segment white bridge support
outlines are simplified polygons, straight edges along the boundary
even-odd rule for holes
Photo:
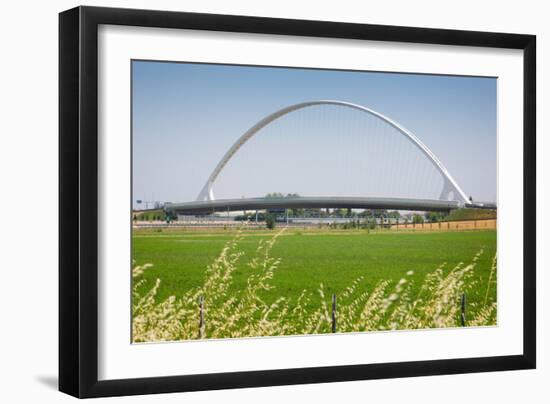
[[[332,100],[320,100],[300,103],[289,106],[267,116],[253,126],[240,137],[231,147],[221,159],[209,177],[206,183],[197,197],[197,201],[214,201],[213,186],[217,177],[234,154],[251,138],[263,128],[279,118],[294,111],[305,108],[318,105],[335,105],[355,109],[372,115],[384,121],[396,129],[417,147],[429,160],[442,175],[444,183],[440,197],[441,200],[448,200],[452,192],[454,199],[462,205],[470,202],[468,198],[441,162],[427,146],[418,138],[412,133],[391,119],[371,109],[360,105],[342,101]]]

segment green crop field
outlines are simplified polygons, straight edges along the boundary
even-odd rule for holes
[[[496,252],[496,231],[426,232],[407,232],[352,230],[302,230],[288,229],[277,237],[269,254],[271,260],[278,260],[269,281],[271,288],[260,288],[258,296],[267,306],[282,298],[296,303],[305,289],[311,297],[302,302],[304,312],[312,313],[318,308],[322,299],[330,306],[332,294],[353,299],[366,292],[370,293],[383,281],[389,281],[388,294],[400,280],[406,279],[412,296],[418,295],[428,275],[441,267],[443,276],[461,263],[465,265],[476,262],[465,290],[468,306],[473,312],[484,303],[496,301],[496,274],[490,274]],[[152,264],[140,277],[140,284],[135,287],[143,295],[160,279],[154,300],[159,303],[173,296],[181,296],[204,285],[207,267],[215,261],[226,244],[235,237],[236,230],[134,230],[132,252],[135,265]],[[240,254],[235,260],[231,274],[227,279],[227,296],[238,296],[246,289],[248,280],[259,268],[249,265],[261,243],[271,240],[276,231],[258,230],[243,231],[234,249]],[[293,322],[299,314],[295,309],[281,314],[283,321]],[[461,284],[457,283],[455,288],[460,293]],[[360,277],[355,287],[349,288]]]

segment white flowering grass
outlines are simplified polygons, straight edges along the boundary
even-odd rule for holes
[[[261,298],[274,288],[272,280],[281,260],[272,256],[272,250],[280,235],[285,232],[284,228],[268,239],[260,242],[253,256],[247,258],[238,246],[244,236],[241,230],[226,244],[213,262],[207,267],[203,284],[178,296],[171,296],[161,301],[156,299],[161,280],[157,279],[155,283],[147,288],[141,276],[152,264],[141,265],[133,267],[133,308],[132,333],[134,342],[171,341],[204,338],[228,338],[331,333],[332,329],[331,296],[327,295],[324,285],[320,284],[316,291],[303,290],[297,299],[293,300],[284,296],[275,297],[270,303]],[[413,278],[414,272],[409,270],[398,282],[383,280],[370,290],[363,288],[363,277],[358,278],[337,295],[337,332],[348,332],[455,327],[461,326],[461,296],[470,292],[480,280],[476,275],[476,266],[484,250],[480,249],[469,263],[460,263],[449,270],[444,263],[427,275],[419,287],[415,287]],[[496,324],[496,302],[489,298],[489,292],[496,281],[496,256],[493,260],[484,300],[468,305],[466,326],[487,326]],[[231,288],[234,273],[239,265],[245,265],[251,270],[245,287],[237,291]],[[199,301],[203,298],[203,323],[201,328]],[[316,304],[317,308],[312,310],[312,302]]]

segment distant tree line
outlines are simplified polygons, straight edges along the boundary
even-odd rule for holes
[[[348,208],[328,208],[324,209],[318,208],[290,208],[285,211],[272,210],[268,212],[274,216],[276,222],[282,216],[290,218],[298,217],[305,218],[348,218],[361,219],[366,223],[379,221],[389,223],[393,222],[418,224],[426,222],[438,222],[447,220],[451,220],[452,215],[445,212],[427,212],[422,215],[418,213],[401,214],[398,210],[370,209],[360,210]],[[272,192],[265,195],[266,199],[286,198],[297,198],[301,196],[297,193],[290,193],[284,194],[280,192]],[[236,216],[236,220],[244,221],[256,219],[256,214],[247,214],[245,211],[245,215]],[[260,212],[257,217],[258,221],[266,221],[266,213]],[[370,218],[374,220],[364,220]],[[453,211],[455,215],[457,211]]]

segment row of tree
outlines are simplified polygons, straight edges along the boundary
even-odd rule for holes
[[[316,208],[292,208],[283,213],[290,218],[297,217],[334,218],[383,218],[387,220],[393,219],[398,220],[402,219],[406,223],[411,223],[438,222],[446,219],[448,213],[440,212],[427,212],[423,215],[413,213],[402,215],[399,211],[395,210],[390,211],[383,209],[367,209],[359,212],[350,208],[328,208],[324,209]],[[279,192],[274,192],[266,194],[265,198],[298,198],[300,195],[296,193],[283,194]],[[248,220],[252,217],[244,215],[238,220]],[[258,216],[258,220],[264,221],[264,217]],[[277,212],[270,212],[276,215]]]

